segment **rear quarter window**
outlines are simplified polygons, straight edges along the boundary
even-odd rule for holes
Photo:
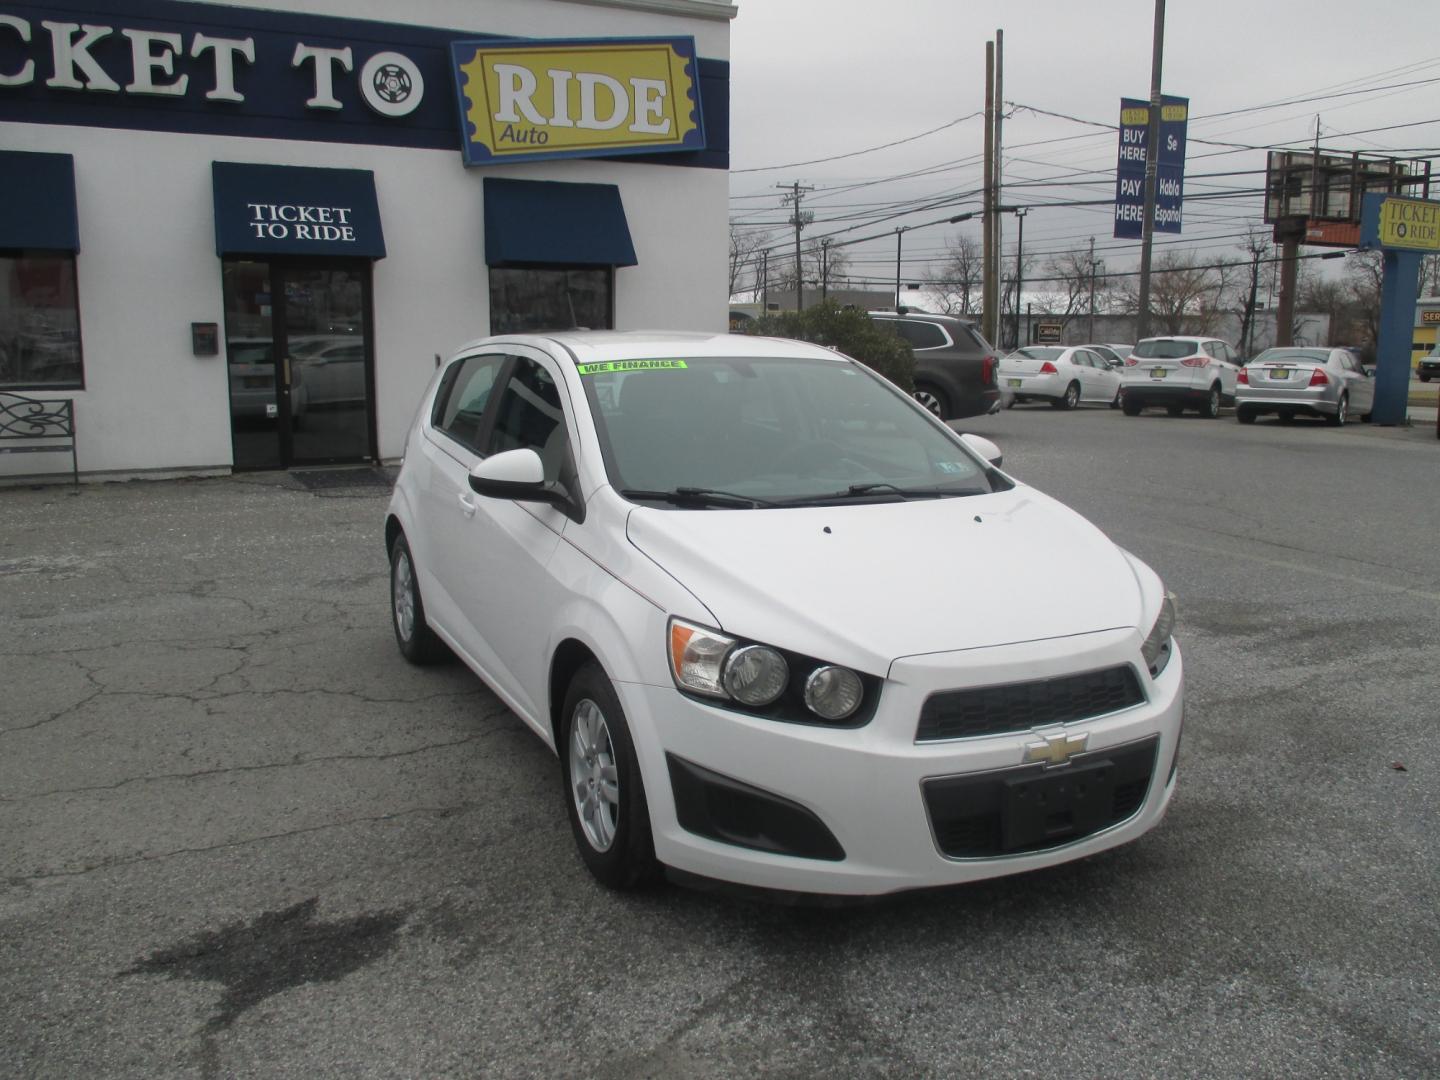
[[[896,324],[900,336],[910,343],[912,347],[918,349],[943,347],[949,344],[949,339],[942,328],[935,324],[908,320],[897,320]]]

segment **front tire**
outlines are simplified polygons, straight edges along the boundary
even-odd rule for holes
[[[1110,409],[1119,409],[1122,405],[1122,392],[1118,387],[1115,394],[1110,404]]]
[[[426,665],[436,663],[448,657],[449,649],[428,626],[420,593],[413,558],[406,539],[402,532],[396,539],[391,550],[391,602],[392,624],[400,652],[410,662],[417,665]]]
[[[572,679],[563,704],[559,734],[560,768],[567,812],[580,856],[596,880],[613,889],[624,890],[652,883],[658,876],[648,809],[638,763],[625,715],[610,681],[598,664],[592,662],[582,666]]]

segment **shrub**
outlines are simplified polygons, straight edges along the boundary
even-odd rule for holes
[[[799,312],[778,312],[747,322],[744,329],[747,334],[797,339],[833,348],[867,365],[907,392],[913,391],[914,356],[910,344],[888,329],[880,326],[864,312],[852,307],[843,308],[833,302],[823,302]]]

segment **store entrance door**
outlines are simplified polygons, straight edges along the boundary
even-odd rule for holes
[[[226,258],[223,263],[226,339],[234,465],[237,470],[276,469],[299,465],[356,463],[376,460],[373,390],[371,264],[368,260],[295,260]]]

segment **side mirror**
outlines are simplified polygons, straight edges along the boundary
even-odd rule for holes
[[[963,433],[960,437],[965,444],[992,465],[998,468],[1003,465],[1003,455],[999,447],[989,439],[970,433]]]
[[[520,448],[494,454],[476,463],[469,473],[469,484],[473,491],[483,496],[550,504],[568,512],[573,510],[569,495],[561,486],[545,483],[543,465],[539,454],[531,448]]]

